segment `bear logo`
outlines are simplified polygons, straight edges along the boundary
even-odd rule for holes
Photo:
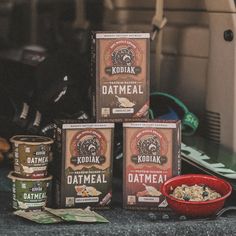
[[[138,148],[140,154],[142,155],[146,155],[159,156],[160,154],[160,143],[159,139],[155,136],[151,137],[145,138],[144,139],[140,139],[137,144],[137,148]]]
[[[134,59],[134,54],[130,47],[126,48],[121,48],[117,50],[115,50],[112,54],[112,61],[114,66],[132,66]]]
[[[99,148],[100,150],[100,146],[99,142],[96,137],[91,137],[93,138],[88,138],[78,142],[77,145],[78,152],[79,152],[81,156],[96,156],[98,152]]]

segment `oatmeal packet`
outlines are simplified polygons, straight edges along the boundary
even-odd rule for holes
[[[17,211],[16,210],[13,214],[18,216],[29,220],[40,224],[50,224],[63,222],[63,220],[59,217],[50,213],[51,212],[45,211],[32,211],[28,212],[21,210]]]
[[[96,213],[88,208],[84,209],[73,208],[69,209],[56,209],[46,208],[45,210],[50,213],[56,216],[61,218],[64,221],[74,222],[89,223],[108,223],[109,221],[105,218],[97,213]]]

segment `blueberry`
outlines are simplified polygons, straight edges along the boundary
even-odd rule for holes
[[[208,192],[204,191],[202,194],[203,197],[206,197],[210,194]]]
[[[190,196],[188,195],[184,195],[183,199],[186,201],[189,201],[190,200]]]

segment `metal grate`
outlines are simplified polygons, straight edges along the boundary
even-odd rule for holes
[[[220,114],[215,112],[210,111],[206,111],[205,115],[206,121],[206,135],[205,133],[206,138],[214,142],[219,143],[220,143],[220,133],[221,129]]]

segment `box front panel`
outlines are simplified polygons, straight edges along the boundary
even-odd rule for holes
[[[108,206],[111,200],[112,191],[111,180],[112,152],[111,148],[112,142],[112,129],[103,129],[87,128],[85,129],[76,129],[66,130],[65,164],[64,191],[64,203],[65,207],[83,207],[88,206],[104,208]]]
[[[147,120],[147,112],[149,105],[149,39],[145,38],[99,38],[97,41],[97,69],[96,67],[97,74],[97,121],[122,121],[143,120]]]
[[[124,165],[125,170],[124,179],[124,207],[132,209],[163,209],[167,207],[166,201],[160,190],[161,185],[173,175],[172,171],[173,167],[173,148],[172,144],[173,136],[173,129],[141,128],[125,128],[125,149],[124,153],[125,158]]]

